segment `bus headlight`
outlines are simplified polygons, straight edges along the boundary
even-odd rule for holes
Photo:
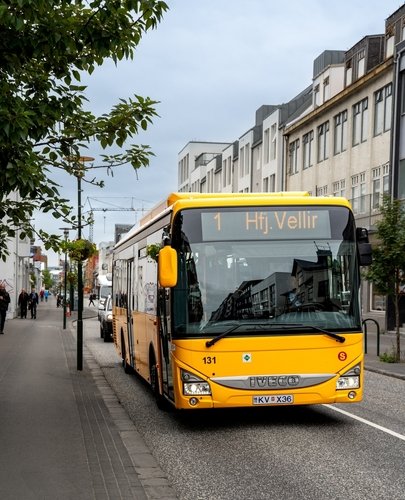
[[[336,383],[336,389],[339,390],[356,389],[360,387],[360,365],[356,365],[356,366],[347,372],[341,375],[338,379]]]
[[[211,395],[211,391],[209,383],[200,378],[193,374],[184,370],[181,370],[181,376],[183,384],[183,394],[186,396]]]

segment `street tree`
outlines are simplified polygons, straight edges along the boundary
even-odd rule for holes
[[[373,248],[373,261],[365,275],[367,280],[373,283],[377,291],[391,298],[394,307],[395,319],[396,340],[395,361],[399,363],[401,354],[400,339],[400,299],[405,282],[405,209],[398,199],[393,199],[389,196],[384,196],[381,207],[381,212],[382,218],[376,223],[377,231],[376,233],[377,243]]]
[[[21,238],[37,236],[42,240],[46,249],[58,250],[61,242],[59,236],[33,226],[32,218],[35,211],[48,212],[70,226],[79,224],[69,201],[60,195],[60,185],[55,180],[55,173],[62,171],[85,180],[87,170],[80,163],[81,156],[91,141],[96,141],[105,150],[99,167],[106,167],[110,173],[117,166],[129,164],[135,169],[148,166],[152,152],[147,145],[127,143],[142,130],[146,130],[157,113],[155,108],[157,101],[138,95],[120,99],[107,114],[96,116],[87,109],[86,86],[81,84],[82,74],[90,74],[107,59],[112,59],[115,64],[124,59],[132,59],[142,38],[148,31],[157,27],[168,7],[166,2],[155,0],[0,0],[0,258],[5,260],[8,254],[7,245],[9,238],[19,234]],[[103,186],[102,182],[94,178],[86,181]]]
[[[43,271],[42,269],[42,282],[44,286],[45,289],[49,289],[52,288],[53,284],[53,278],[49,270],[48,269],[44,269]]]

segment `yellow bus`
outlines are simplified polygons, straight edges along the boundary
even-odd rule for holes
[[[115,246],[113,254],[113,326],[114,342],[126,372],[135,372],[149,383],[159,406],[171,405],[177,409],[195,409],[360,402],[363,394],[363,341],[360,300],[360,266],[370,264],[371,250],[366,229],[356,227],[349,202],[343,198],[310,196],[304,192],[281,192],[277,193],[225,194],[174,193],[148,214]]]

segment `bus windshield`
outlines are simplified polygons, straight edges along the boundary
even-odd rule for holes
[[[334,206],[231,207],[188,209],[177,214],[173,224],[172,246],[178,251],[178,282],[173,291],[173,336],[179,338],[216,335],[229,331],[231,336],[255,335],[286,334],[297,331],[296,327],[321,328],[330,331],[357,331],[361,328],[359,304],[359,273],[353,216],[347,208]]]

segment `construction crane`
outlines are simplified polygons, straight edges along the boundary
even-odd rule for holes
[[[87,202],[89,206],[89,210],[87,212],[91,217],[92,221],[89,226],[89,240],[93,242],[94,232],[94,221],[93,212],[99,211],[104,212],[109,212],[113,211],[118,212],[139,212],[143,213],[150,209],[143,207],[139,208],[134,206],[134,201],[150,204],[151,202],[144,200],[139,200],[135,198],[108,197],[98,198],[92,198],[88,197],[85,202],[84,207],[85,209]],[[110,200],[119,200],[121,204],[125,200],[130,200],[130,206],[117,205],[112,202],[107,201]],[[101,204],[105,206],[95,206]],[[104,225],[105,223],[105,216],[104,218]],[[135,219],[134,223],[137,221]]]

